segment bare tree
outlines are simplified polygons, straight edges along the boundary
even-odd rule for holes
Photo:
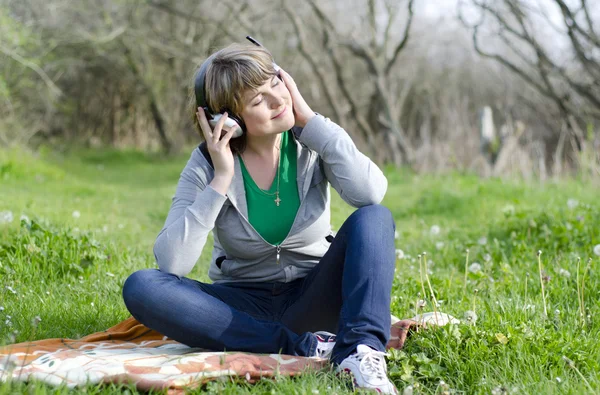
[[[463,0],[459,5],[459,16],[464,25],[472,31],[472,40],[476,51],[482,56],[493,59],[506,67],[521,78],[539,93],[550,100],[557,112],[557,117],[567,124],[572,136],[580,148],[583,141],[571,124],[572,120],[580,125],[585,125],[591,121],[600,119],[600,39],[597,28],[598,23],[592,16],[592,6],[585,0],[580,0],[578,4],[561,0],[546,0],[546,4],[554,7],[559,13],[562,26],[555,25],[544,4],[538,2],[518,0]],[[564,42],[568,44],[567,52],[548,49],[548,42],[536,27],[541,25],[552,27],[554,35],[559,37],[551,42]],[[467,14],[474,8],[479,14],[474,18],[469,18]],[[502,44],[502,49],[493,51],[489,48],[498,43]],[[557,122],[554,130],[561,131],[561,123]]]
[[[287,2],[283,0],[284,9],[292,23],[298,39],[298,48],[322,84],[328,103],[338,118],[342,118],[347,115],[355,122],[371,149],[375,150],[374,136],[383,131],[389,153],[388,159],[397,165],[412,164],[414,160],[413,147],[400,123],[402,104],[408,90],[405,86],[399,88],[392,76],[395,64],[399,55],[406,46],[413,18],[413,0],[408,0],[400,3],[388,1],[384,2],[386,21],[382,25],[377,19],[379,3],[374,0],[367,0],[366,34],[361,37],[355,34],[358,28],[353,29],[350,38],[346,36],[329,16],[328,12],[314,0],[308,0],[312,10],[320,23],[321,37],[321,46],[319,50],[327,56],[328,62],[314,57],[314,46],[310,49],[309,40],[303,24]],[[348,53],[363,63],[367,73],[365,80],[372,81],[372,90],[367,93],[371,96],[370,107],[366,112],[360,108],[355,97],[357,91],[351,87],[352,83],[344,77]],[[393,35],[397,17],[403,8],[407,12],[402,36],[396,40]],[[332,66],[326,68],[334,72],[336,85],[341,95],[336,95],[330,85],[325,82],[325,77],[322,71],[324,63]],[[342,97],[348,105],[348,114],[343,111],[344,106],[338,96]]]

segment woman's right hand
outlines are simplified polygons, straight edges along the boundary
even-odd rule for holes
[[[229,142],[236,128],[231,128],[221,137],[222,130],[224,123],[229,116],[226,112],[217,123],[212,131],[203,109],[199,106],[196,114],[207,143],[207,147],[211,157],[215,171],[215,177],[233,179],[234,171],[234,160],[232,151]]]

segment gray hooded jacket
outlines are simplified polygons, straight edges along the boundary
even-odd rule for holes
[[[317,114],[302,128],[292,128],[297,150],[297,180],[300,197],[300,206],[289,233],[278,247],[264,240],[249,222],[245,192],[239,158],[234,155],[235,171],[229,191],[224,197],[209,185],[214,175],[214,170],[200,150],[195,149],[181,174],[167,219],[155,242],[154,253],[160,270],[180,276],[186,276],[195,265],[206,242],[208,234],[212,229],[214,242],[208,275],[215,282],[259,282],[268,281],[289,282],[307,275],[329,248],[328,236],[332,234],[330,223],[330,183],[344,201],[356,208],[381,202],[387,190],[387,179],[379,168],[366,156],[359,151],[346,131],[325,117]]]

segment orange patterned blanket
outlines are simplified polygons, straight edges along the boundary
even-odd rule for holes
[[[252,382],[258,379],[278,375],[294,376],[309,370],[322,369],[329,362],[323,359],[274,354],[266,355],[237,352],[214,352],[186,346],[146,327],[131,317],[107,330],[89,335],[77,340],[56,338],[16,344],[0,347],[0,381],[14,380],[19,381],[39,380],[54,385],[64,384],[70,388],[96,383],[133,383],[139,390],[162,389],[174,393],[197,387],[220,376],[238,376]],[[409,330],[419,323],[411,319],[394,323],[388,348],[401,348]]]

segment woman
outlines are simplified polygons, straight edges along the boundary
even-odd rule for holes
[[[128,310],[141,323],[189,346],[217,350],[275,353],[329,358],[337,370],[352,373],[356,386],[376,389],[385,393],[397,393],[387,376],[384,354],[390,331],[390,295],[395,266],[394,221],[389,210],[380,205],[387,188],[387,180],[379,168],[358,150],[347,133],[335,123],[313,112],[300,93],[293,79],[274,64],[271,54],[262,47],[234,44],[215,53],[205,62],[195,77],[196,95],[194,110],[198,127],[206,142],[193,152],[181,175],[165,224],[155,242],[154,251],[159,269],[140,270],[131,275],[124,284],[123,297]],[[349,205],[358,208],[345,222],[334,237],[331,231],[329,183]],[[185,277],[195,266],[211,229],[214,237],[209,276],[213,283],[206,284]],[[227,110],[212,129],[200,104],[204,99],[210,113]],[[228,113],[235,115],[241,125],[224,130]],[[233,138],[242,129],[241,137]]]

